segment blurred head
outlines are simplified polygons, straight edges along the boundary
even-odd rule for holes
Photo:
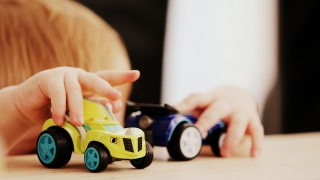
[[[59,66],[68,66],[79,67],[92,72],[107,69],[129,69],[128,57],[119,37],[115,31],[101,19],[89,10],[76,2],[64,0],[0,0],[0,88],[12,85],[19,84],[37,72],[47,69]]]

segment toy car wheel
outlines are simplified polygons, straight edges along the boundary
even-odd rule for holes
[[[72,141],[69,135],[64,129],[58,128],[49,128],[41,133],[38,138],[37,143],[37,154],[38,158],[43,165],[49,168],[57,168],[66,165],[69,161],[71,157],[72,151]]]
[[[211,135],[211,141],[210,145],[213,152],[217,157],[221,157],[220,150],[225,139],[226,135],[226,130],[224,129],[220,129],[216,131],[214,131]]]
[[[178,160],[190,160],[196,157],[200,152],[202,144],[202,138],[200,133],[198,129],[193,125],[186,123],[182,123],[177,126],[173,133],[170,141],[168,142],[167,149],[171,157],[172,158]]]
[[[95,144],[91,144],[93,145],[89,145],[85,152],[84,157],[85,164],[88,170],[92,172],[100,172],[106,169],[109,163],[109,156],[107,152],[104,147],[101,146],[103,145]]]
[[[138,169],[142,169],[147,167],[152,163],[153,159],[153,150],[151,145],[147,142],[145,142],[146,144],[146,155],[144,157],[137,159],[130,160],[130,162],[134,167]]]

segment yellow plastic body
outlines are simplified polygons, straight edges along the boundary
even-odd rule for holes
[[[120,125],[118,121],[112,118],[112,116],[105,107],[95,102],[86,99],[83,100],[84,112],[84,128],[86,132],[83,140],[77,127],[66,121],[64,123],[61,127],[66,130],[69,134],[73,142],[74,152],[79,154],[84,153],[88,146],[92,142],[96,142],[100,143],[106,147],[109,151],[111,156],[118,159],[128,159],[128,160],[140,158],[146,156],[146,150],[145,137],[144,133],[141,129],[137,128],[124,128]],[[43,131],[51,127],[57,126],[52,119],[48,119],[44,124],[42,130]],[[133,152],[126,150],[124,143],[124,138],[130,139],[132,144]],[[138,138],[142,138],[142,145],[140,150],[138,150]]]

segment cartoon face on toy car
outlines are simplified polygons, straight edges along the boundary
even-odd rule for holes
[[[107,110],[104,106],[84,98],[83,104],[84,108],[84,122],[83,126],[73,126],[69,121],[68,115],[65,116],[66,122],[60,127],[55,125],[52,119],[48,119],[43,126],[43,131],[39,136],[37,143],[37,154],[40,161],[44,166],[51,168],[61,167],[69,162],[72,151],[84,154],[84,159],[87,169],[93,172],[99,172],[105,169],[108,165],[110,163],[117,160],[129,160],[134,167],[139,168],[144,168],[150,165],[153,159],[153,154],[151,145],[147,142],[146,143],[144,133],[141,129],[135,128],[123,128],[115,118],[111,110]]]
[[[126,120],[126,127],[137,127],[142,129],[145,133],[146,139],[151,145],[158,146],[167,147],[169,154],[173,159],[180,160],[188,160],[192,159],[198,155],[201,149],[201,144],[206,144],[211,145],[213,152],[218,156],[220,156],[220,148],[225,137],[226,125],[221,121],[209,130],[206,138],[202,139],[200,132],[194,125],[197,120],[196,118],[190,115],[182,115],[174,108],[166,104],[164,106],[152,104],[141,104],[129,102],[127,105],[127,109],[131,112]]]

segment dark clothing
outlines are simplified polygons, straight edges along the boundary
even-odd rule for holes
[[[282,123],[281,125],[283,133],[289,133],[311,131],[320,131],[320,88],[319,84],[320,76],[320,28],[319,24],[320,20],[320,1],[315,0],[311,1],[291,0],[280,1],[280,16],[279,20],[280,29],[279,34],[280,39],[279,60],[280,74],[279,79],[282,85]]]

